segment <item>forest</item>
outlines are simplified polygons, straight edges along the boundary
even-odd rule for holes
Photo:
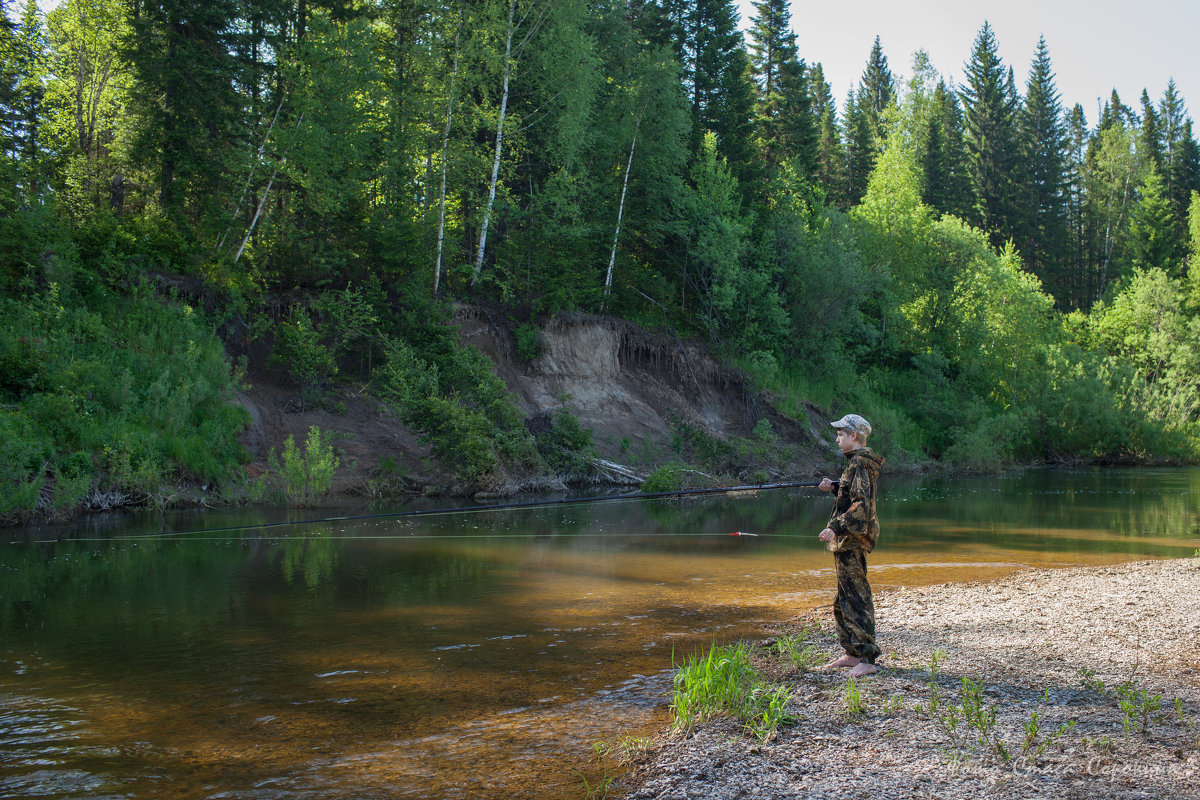
[[[240,492],[244,412],[229,403],[253,342],[270,344],[271,362],[293,378],[299,403],[338,408],[337,388],[352,379],[392,406],[450,467],[470,481],[501,471],[568,469],[588,440],[565,416],[549,436],[532,434],[484,355],[458,343],[448,319],[455,303],[488,307],[509,321],[522,357],[537,357],[539,324],[565,311],[610,315],[700,341],[786,407],[802,400],[837,414],[858,410],[877,426],[877,446],[895,459],[983,470],[1028,462],[1186,462],[1200,455],[1200,155],[1185,101],[1171,81],[1127,103],[1113,91],[1096,120],[1062,104],[1048,42],[1029,42],[1030,66],[1003,64],[993,29],[982,20],[966,65],[935,65],[917,51],[903,73],[890,67],[880,32],[857,83],[842,99],[797,48],[787,1],[760,0],[744,32],[733,0],[65,0],[45,15],[32,0],[3,5],[0,33],[0,441],[0,517],[11,520],[89,505],[108,494],[129,503],[162,501],[165,486],[189,482]]]

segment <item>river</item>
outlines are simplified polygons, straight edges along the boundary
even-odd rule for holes
[[[596,741],[653,733],[666,725],[671,659],[713,641],[755,635],[832,599],[832,560],[816,539],[831,499],[811,489],[780,489],[748,495],[564,505],[514,510],[305,523],[304,518],[364,510],[239,510],[96,516],[67,525],[13,531],[0,556],[0,797],[161,799],[208,798],[582,798],[609,773],[592,748]],[[881,541],[869,564],[876,591],[891,587],[998,577],[1025,566],[1062,566],[1193,555],[1200,543],[1200,469],[1027,470],[999,477],[883,479],[880,493]],[[885,654],[887,619],[878,620]]]

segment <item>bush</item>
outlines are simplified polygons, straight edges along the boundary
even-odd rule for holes
[[[94,490],[108,498],[103,505],[139,504],[155,498],[163,484],[180,481],[221,482],[237,477],[236,467],[245,454],[236,436],[246,423],[246,411],[227,402],[232,394],[231,369],[221,343],[211,334],[209,323],[187,305],[163,299],[142,284],[125,295],[95,289],[83,297],[74,286],[54,284],[0,300],[0,359],[7,367],[0,392],[6,410],[0,416],[6,457],[0,489],[0,515],[26,517],[42,506],[60,513],[79,508]],[[77,284],[87,284],[85,271]]]
[[[285,441],[282,456],[282,465],[273,464],[283,478],[283,493],[288,502],[294,505],[312,506],[331,491],[335,471],[339,465],[339,461],[327,440],[323,440],[320,429],[314,425],[309,430],[303,450],[298,449],[291,434]],[[270,459],[274,460],[273,450]]]
[[[544,461],[549,467],[570,478],[586,478],[591,472],[595,456],[592,446],[592,430],[581,426],[577,417],[564,408],[560,408],[553,414],[551,431],[537,437],[538,449]]]
[[[666,464],[659,467],[647,476],[640,488],[641,492],[648,493],[670,492],[682,490],[686,482],[686,468],[678,464]]]
[[[404,422],[422,435],[422,440],[431,445],[435,454],[461,478],[479,485],[498,480],[505,471],[524,469],[537,465],[538,457],[534,439],[524,427],[522,415],[502,381],[490,371],[490,361],[476,350],[458,345],[428,348],[443,360],[431,364],[406,342],[390,339],[385,345],[385,363],[375,374],[376,393],[398,409]]]
[[[314,327],[308,312],[299,306],[294,306],[286,318],[280,321],[275,332],[275,341],[270,360],[271,365],[282,367],[300,388],[306,402],[316,401],[326,381],[338,371],[333,351],[322,343],[320,334]]]

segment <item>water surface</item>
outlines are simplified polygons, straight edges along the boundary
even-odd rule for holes
[[[829,496],[799,488],[732,497],[566,505],[511,511],[257,527],[312,512],[229,511],[92,518],[74,525],[26,530],[0,549],[0,796],[60,798],[267,798],[584,797],[583,781],[602,777],[591,743],[662,728],[672,654],[762,630],[830,600],[835,585],[829,555],[815,538],[831,506]],[[1000,478],[884,480],[879,501],[883,535],[869,566],[875,588],[997,577],[1027,565],[1060,566],[1191,555],[1200,542],[1200,469],[1109,470],[1029,471]]]

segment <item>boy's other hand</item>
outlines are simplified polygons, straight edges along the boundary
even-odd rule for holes
[[[831,492],[837,484],[829,478],[823,478],[818,487],[819,490],[825,492]]]
[[[832,542],[835,538],[835,534],[833,530],[828,527],[820,532],[819,537],[820,540],[827,543]]]

